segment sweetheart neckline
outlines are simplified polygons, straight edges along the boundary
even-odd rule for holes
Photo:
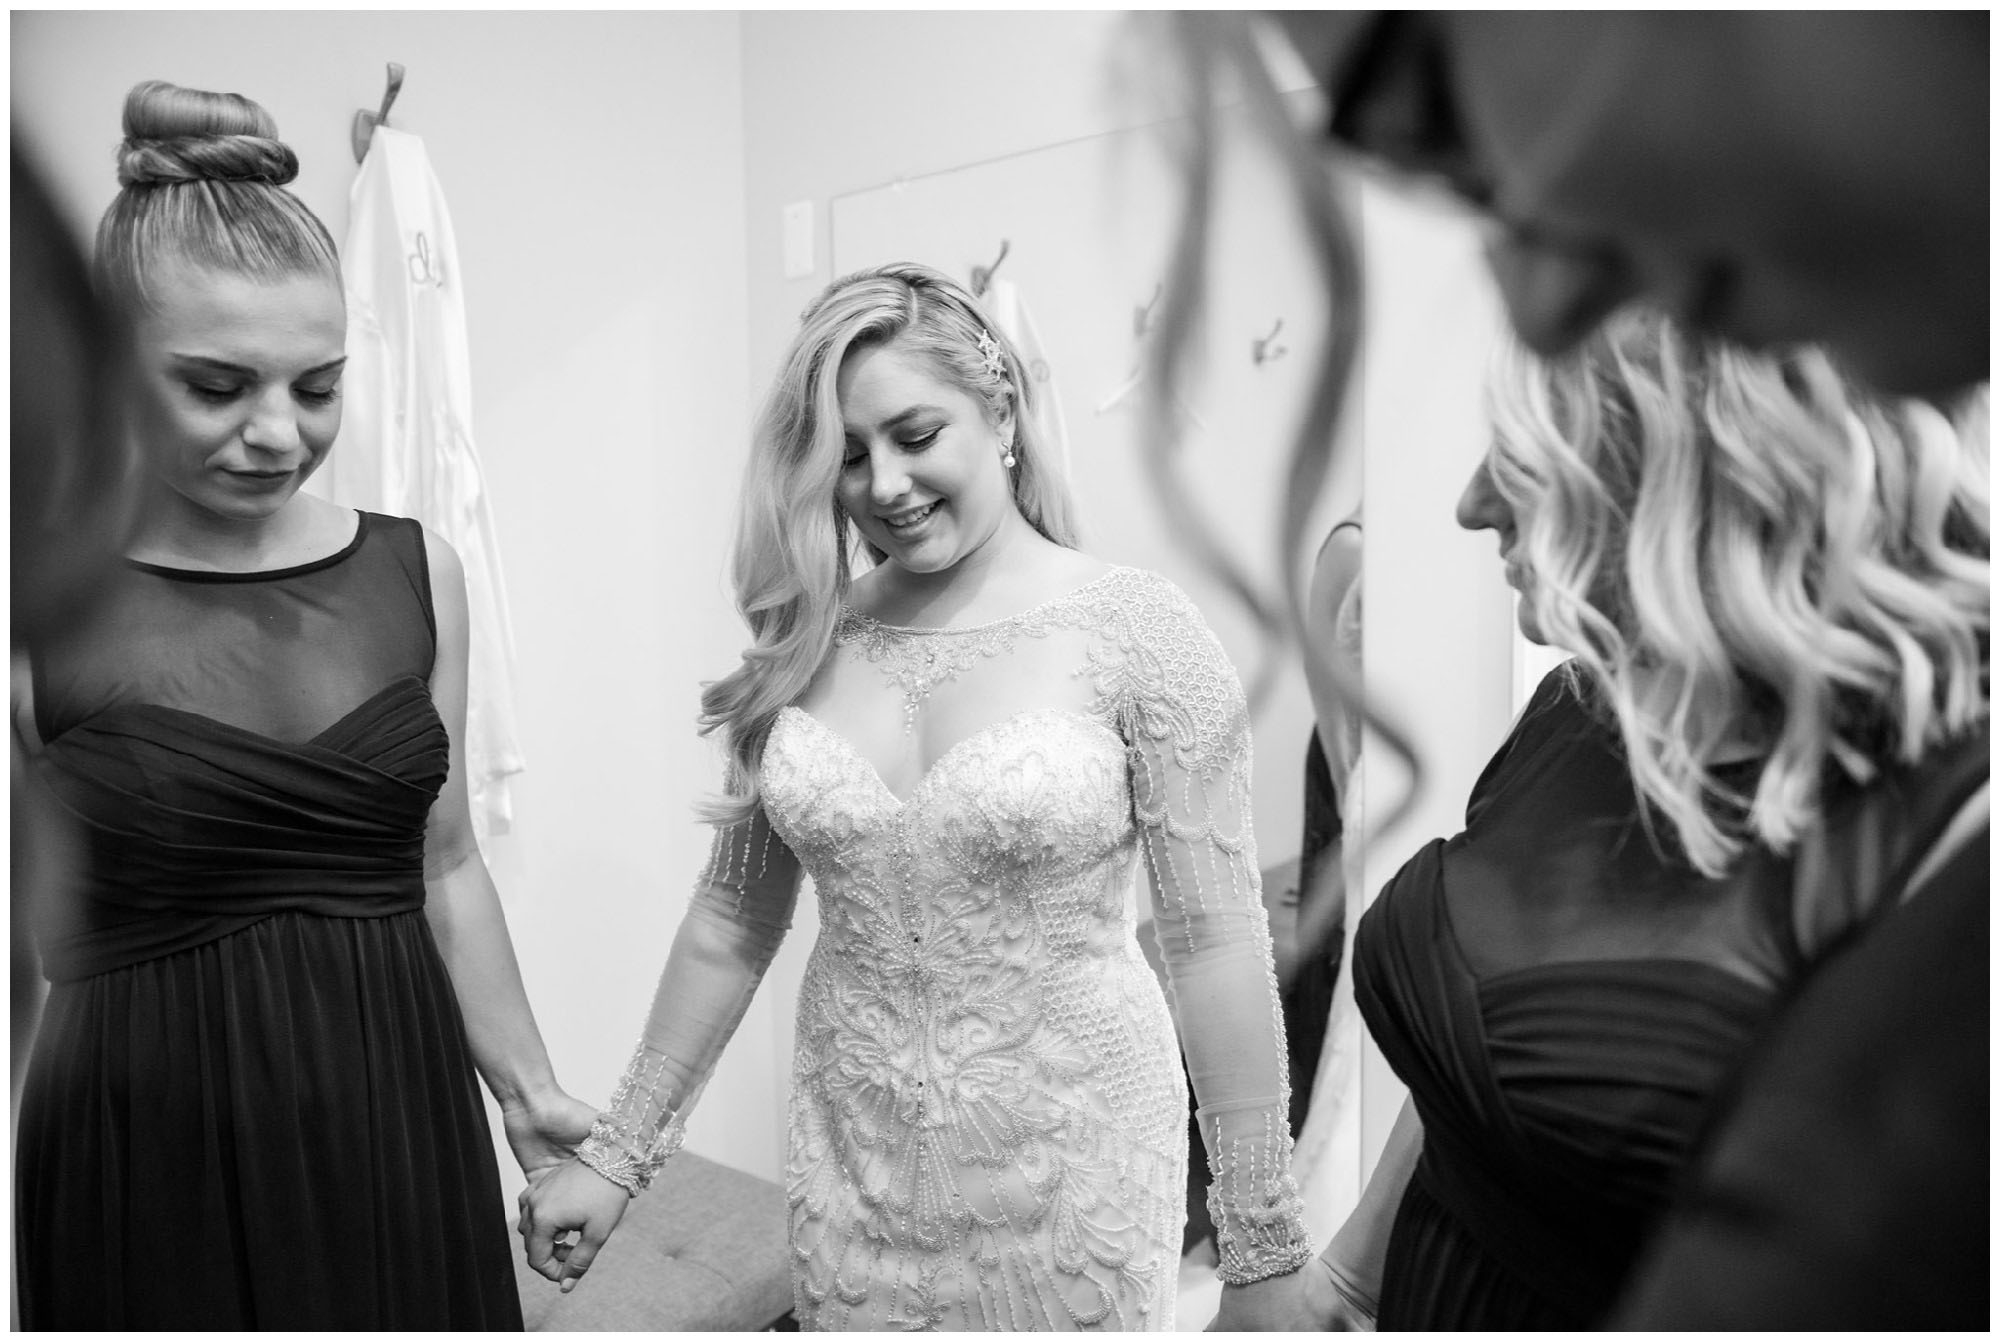
[[[1092,727],[1114,742],[1122,753],[1128,743],[1099,718],[1073,710],[1052,707],[1023,710],[988,724],[962,737],[938,755],[920,776],[907,797],[899,797],[890,787],[877,768],[847,736],[797,705],[785,705],[778,714],[794,713],[837,742],[853,760],[860,764],[879,790],[902,811],[910,808],[944,765],[971,743],[1002,728],[1034,717],[1053,716]]]

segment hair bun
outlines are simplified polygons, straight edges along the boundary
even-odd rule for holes
[[[297,178],[298,164],[295,153],[281,141],[248,135],[187,135],[168,139],[140,140],[128,139],[121,148],[118,179],[123,186],[146,186],[203,180],[234,181],[262,181],[279,187]]]
[[[123,119],[125,138],[119,152],[118,181],[124,186],[147,186],[204,180],[257,181],[280,187],[297,178],[297,155],[279,139],[275,121],[260,105],[240,95],[190,89],[154,79],[135,86],[127,96]]]

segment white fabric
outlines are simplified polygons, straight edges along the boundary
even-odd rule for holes
[[[1034,418],[1040,441],[1051,450],[1052,459],[1059,462],[1064,479],[1070,476],[1070,454],[1069,441],[1058,390],[1042,337],[1015,283],[993,278],[981,300],[1004,335],[1013,342],[1020,355],[1033,388]]]
[[[456,548],[465,569],[470,625],[467,721],[463,749],[475,831],[481,842],[512,822],[507,778],[525,767],[515,727],[512,636],[496,534],[472,437],[468,341],[454,232],[442,192],[419,137],[379,125],[350,193],[350,223],[342,254],[349,326],[343,429],[319,481],[321,493],[338,504],[417,519]]]
[[[1233,668],[1191,600],[1160,576],[1123,567],[1011,619],[958,629],[907,630],[844,611],[809,709],[789,704],[773,720],[762,756],[759,808],[723,831],[672,948],[641,1046],[603,1126],[641,1159],[672,1149],[688,1106],[678,1101],[708,1075],[789,926],[804,874],[814,878],[820,929],[799,994],[787,1170],[795,1299],[801,1330],[1173,1329],[1187,1182],[1187,1069],[1211,1166],[1210,1203],[1225,1281],[1293,1270],[1312,1255],[1290,1173],[1284,1038],[1249,813],[1251,753],[1247,707]],[[1147,868],[1172,1009],[1138,944],[1130,892],[1136,867]],[[922,754],[949,736],[957,741],[918,772]]]

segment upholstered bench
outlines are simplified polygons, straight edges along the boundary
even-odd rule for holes
[[[772,1328],[792,1307],[785,1194],[776,1184],[682,1151],[669,1161],[648,1191],[635,1199],[586,1277],[564,1296],[553,1283],[528,1269],[517,1248],[515,1266],[527,1329],[552,1331],[654,1330],[673,1331],[752,1331]]]

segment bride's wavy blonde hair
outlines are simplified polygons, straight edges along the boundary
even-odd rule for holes
[[[1533,577],[1528,598],[1547,641],[1575,654],[1575,669],[1616,723],[1641,797],[1670,824],[1681,854],[1702,873],[1720,875],[1751,841],[1783,853],[1817,820],[1830,769],[1860,782],[1984,721],[1989,713],[1990,537],[1986,391],[1981,390],[1950,417],[1925,403],[1880,400],[1859,391],[1815,348],[1770,357],[1687,336],[1657,313],[1621,313],[1571,354],[1539,359],[1510,338],[1499,351],[1489,393],[1496,435],[1488,465],[1519,526],[1516,556]],[[1717,763],[1749,751],[1755,779],[1741,792],[1717,780]]]
[[[990,424],[1014,411],[1012,493],[1023,518],[1047,539],[1072,548],[1077,542],[1069,493],[1035,426],[1032,384],[1017,348],[963,287],[936,270],[906,261],[863,270],[836,280],[807,308],[759,415],[746,469],[732,564],[737,606],[754,638],[737,669],[702,688],[701,732],[722,732],[730,763],[725,793],[701,806],[705,818],[725,825],[746,818],[759,802],[762,752],[778,711],[805,691],[830,649],[857,550],[879,564],[885,555],[854,534],[835,494],[846,444],[837,386],[840,370],[851,351],[892,343],[925,356],[942,377],[981,403]],[[998,346],[1000,368],[993,372],[979,345],[982,332]]]

